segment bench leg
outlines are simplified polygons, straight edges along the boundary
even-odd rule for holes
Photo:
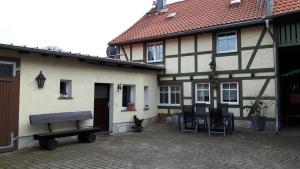
[[[45,139],[39,141],[39,143],[40,147],[47,150],[53,150],[57,147],[58,143],[55,139],[43,140]]]

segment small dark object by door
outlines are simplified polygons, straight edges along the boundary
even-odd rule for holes
[[[143,128],[142,124],[144,119],[140,119],[136,117],[138,116],[134,115],[133,117],[134,121],[134,126],[132,126],[132,128],[134,131],[135,132],[142,132]]]

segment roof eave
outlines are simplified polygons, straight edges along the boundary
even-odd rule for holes
[[[142,63],[138,63],[126,61],[104,58],[93,56],[78,54],[74,53],[70,53],[55,51],[46,50],[42,49],[25,47],[21,46],[10,45],[4,44],[0,44],[0,49],[12,50],[25,52],[42,54],[69,58],[78,59],[85,61],[94,62],[100,64],[102,64],[108,66],[112,66],[128,68],[132,68],[143,69],[148,70],[161,71],[165,69],[164,66],[151,65]]]

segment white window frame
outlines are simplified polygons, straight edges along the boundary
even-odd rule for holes
[[[181,86],[179,85],[161,85],[163,86],[159,86],[158,89],[158,105],[161,106],[181,106],[181,103],[177,104],[171,104],[171,87],[179,87],[179,92],[180,96],[179,101],[180,103],[182,98],[181,95],[182,90],[181,92]],[[168,104],[161,104],[160,101],[160,87],[168,87]]]
[[[60,93],[61,98],[72,98],[72,81],[70,80],[60,80],[60,84],[62,82],[66,83],[66,95],[64,95]]]
[[[0,64],[7,65],[12,65],[13,67],[13,75],[11,76],[15,77],[16,75],[16,63],[14,62],[0,61]]]
[[[211,102],[211,93],[210,89],[211,91],[210,84],[211,83],[196,83],[195,86],[195,99],[196,103],[201,103],[210,104]],[[209,86],[209,90],[208,88],[209,94],[209,101],[205,102],[207,101],[200,101],[196,100],[198,99],[198,92],[197,85],[199,84],[208,84]],[[206,88],[205,90],[207,90]]]
[[[125,86],[130,87],[130,103],[134,104],[136,107],[136,86],[134,85],[130,85],[124,84],[123,87]],[[121,106],[122,104],[122,109],[125,110],[127,109],[127,107],[123,107],[123,92],[122,94],[122,100],[121,104],[122,102]]]
[[[227,53],[236,52],[238,51],[238,36],[237,31],[231,31],[227,32],[221,32],[216,35],[216,48],[217,54]],[[235,48],[236,49],[232,50],[219,51],[219,35],[222,34],[228,34],[231,33],[235,33],[236,37],[236,41]]]
[[[162,41],[159,42],[149,43],[148,43],[146,48],[147,58],[147,63],[149,63],[162,62],[163,60],[164,55],[162,52],[162,56],[161,60],[157,60],[157,58],[156,53],[157,55],[156,49],[157,49],[155,46],[154,59],[155,60],[149,61],[148,52],[148,47],[152,45],[158,46],[156,45],[162,45],[162,46],[164,52],[164,46]]]
[[[235,105],[239,105],[239,95],[240,91],[239,86],[239,82],[222,82],[220,84],[221,87],[220,88],[221,98],[220,99],[222,104]],[[237,92],[237,102],[224,102],[223,99],[223,84],[232,84],[235,83],[237,86],[237,90],[236,88]],[[229,90],[230,92],[230,89]]]

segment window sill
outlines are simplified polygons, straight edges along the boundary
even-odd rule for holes
[[[72,97],[60,97],[57,99],[62,100],[72,100],[74,98]]]
[[[121,110],[121,112],[133,112],[137,110],[135,109],[133,110]]]
[[[180,107],[182,105],[163,105],[159,104],[158,106],[167,107],[172,107],[170,106],[176,107]]]
[[[224,56],[231,55],[229,56],[234,55],[238,55],[238,51],[230,51],[226,52],[219,52],[218,54],[218,52],[214,55],[219,56]]]
[[[148,64],[156,64],[163,63],[163,61],[147,61]]]

